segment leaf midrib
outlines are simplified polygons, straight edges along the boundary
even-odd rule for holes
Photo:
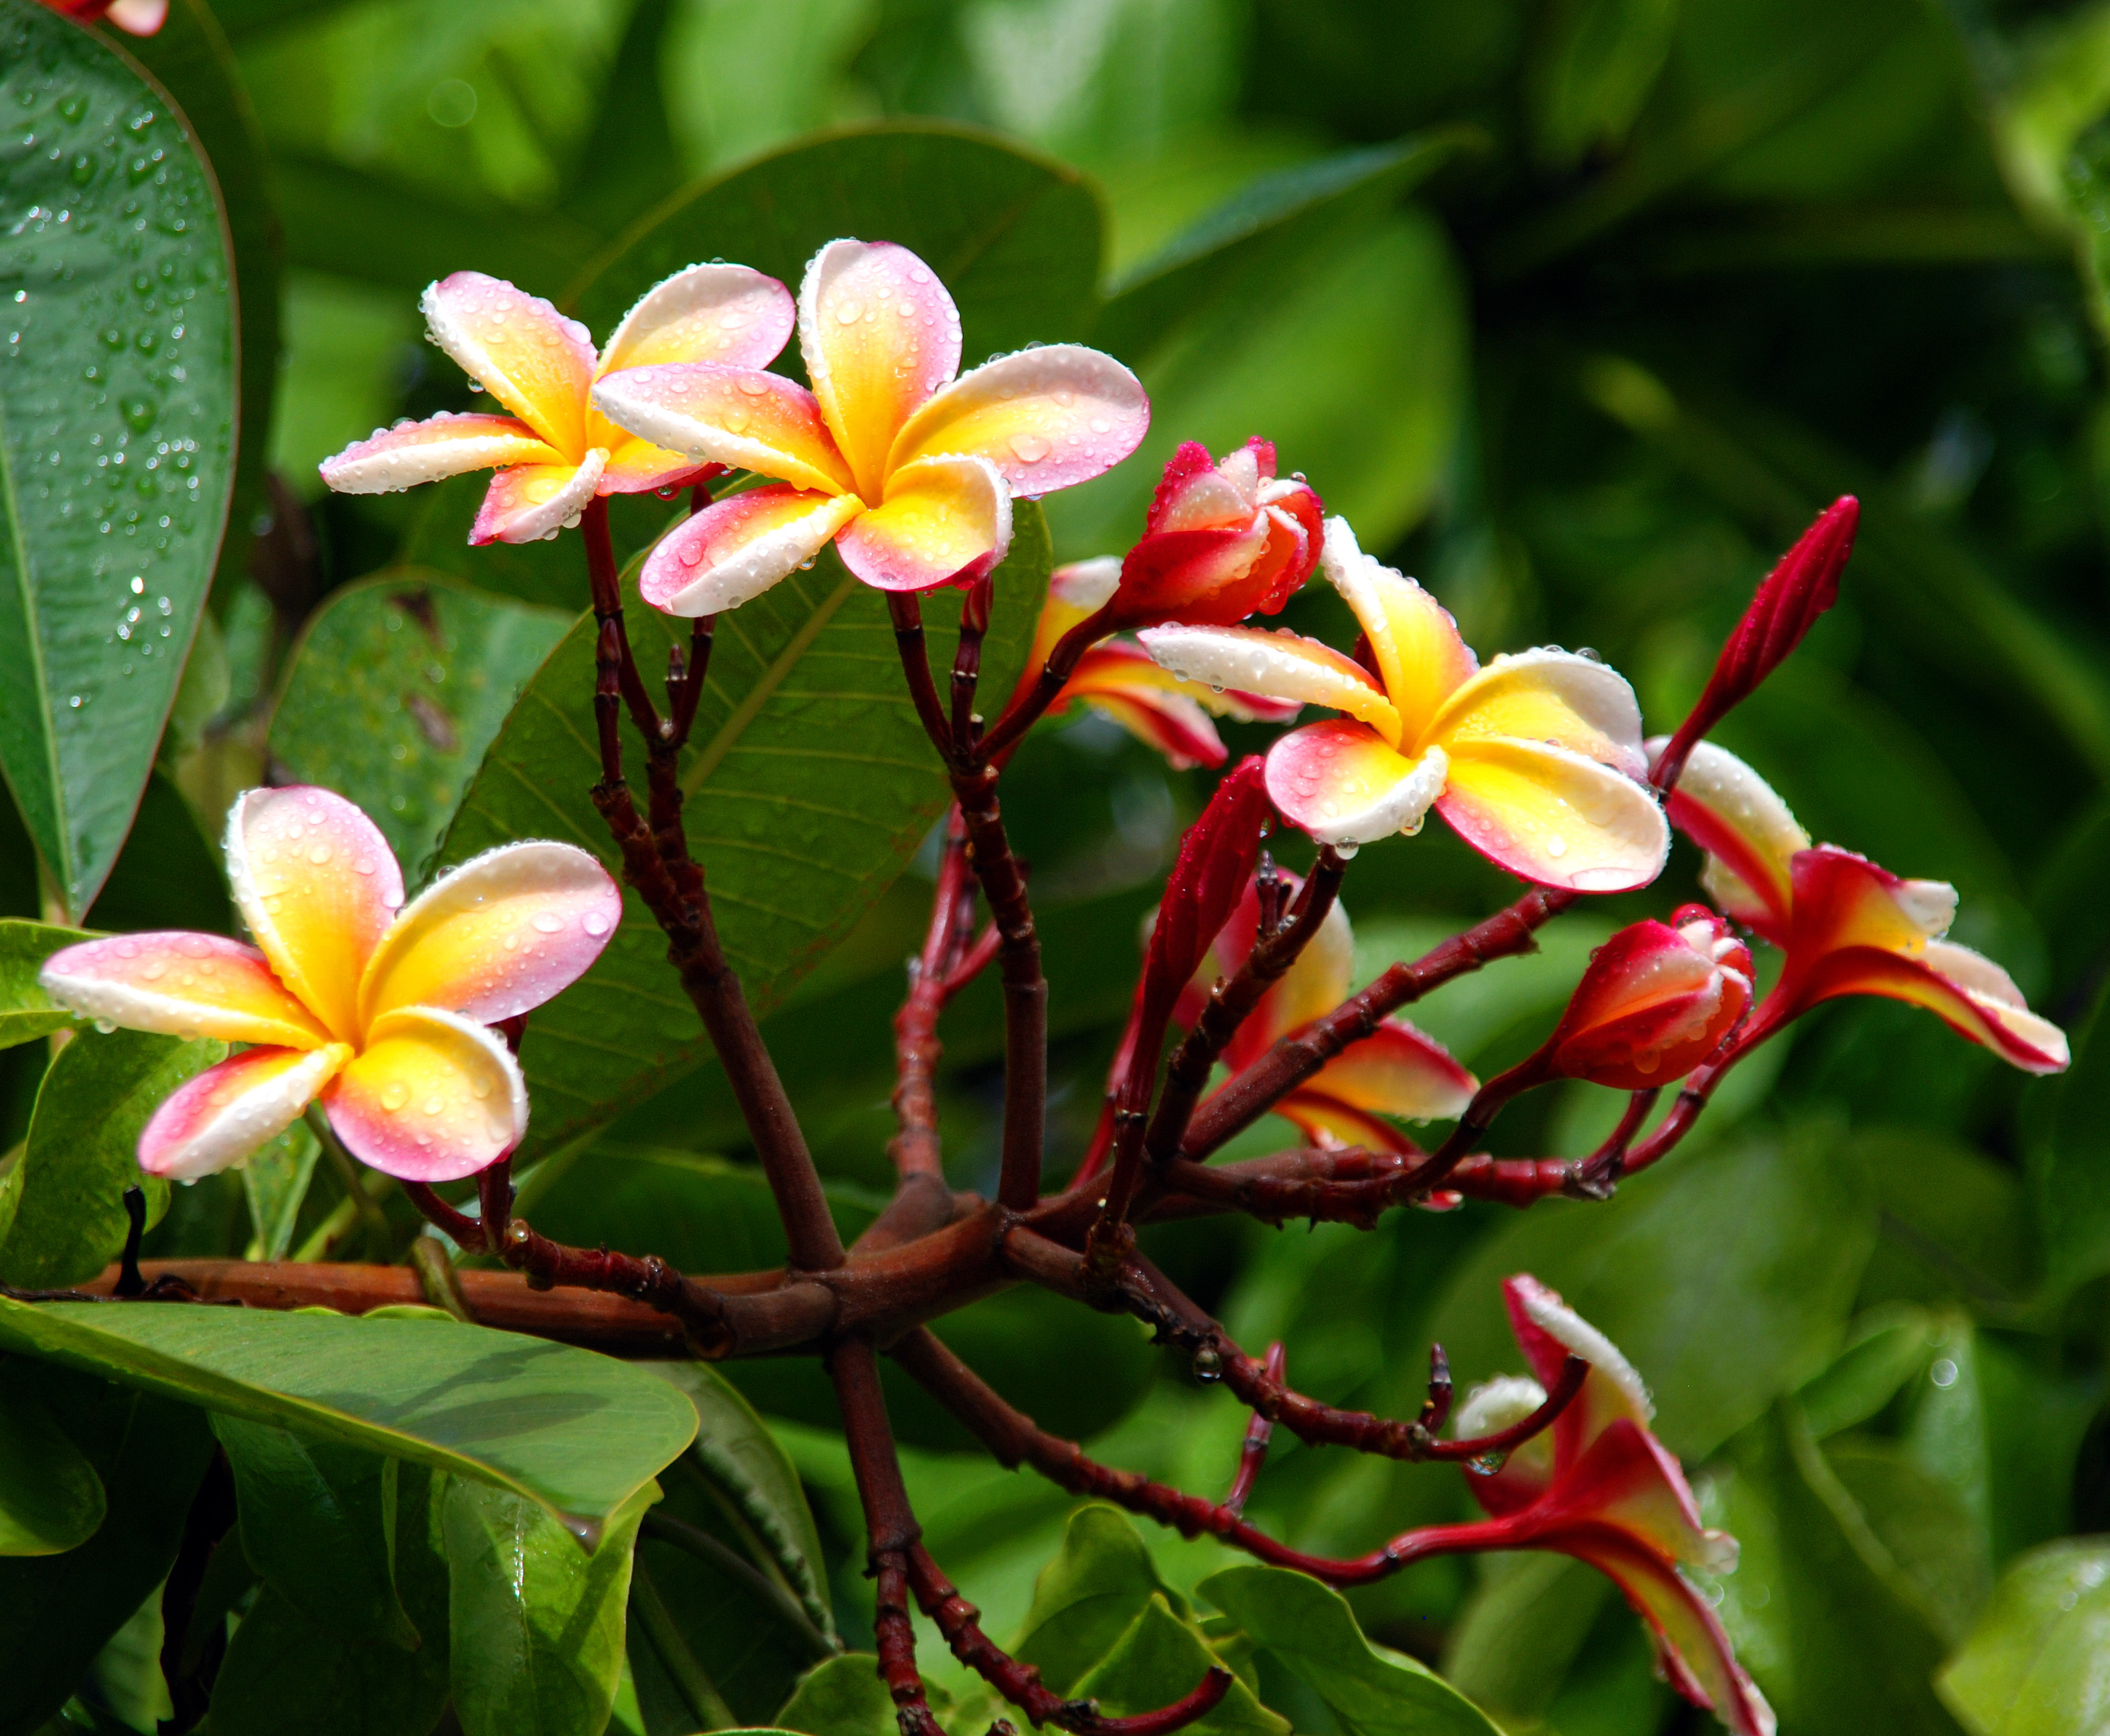
[[[57,845],[64,860],[48,866],[58,886],[66,889],[69,901],[74,876],[58,760],[57,734],[42,651],[41,626],[31,582],[29,551],[25,544],[7,428],[5,403],[0,401],[0,510],[4,509],[17,577],[38,723],[42,726]],[[0,781],[6,782],[26,823],[29,805],[21,799],[3,764],[0,766]]]
[[[821,601],[713,737],[702,748],[680,780],[684,795],[694,796],[731,751],[770,697],[779,688],[836,612],[849,598],[858,581],[846,573],[836,588]]]

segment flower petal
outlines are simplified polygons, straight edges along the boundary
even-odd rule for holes
[[[889,474],[885,502],[861,514],[840,533],[837,547],[845,565],[863,582],[885,591],[924,591],[949,582],[963,582],[984,576],[1000,562],[1009,547],[1012,532],[1012,497],[996,468],[977,456],[922,458]]]
[[[515,465],[564,463],[564,456],[522,422],[500,415],[442,412],[422,422],[404,421],[349,446],[318,466],[322,480],[333,492],[356,495],[391,492],[476,470]]]
[[[523,465],[501,471],[492,478],[468,539],[473,546],[496,542],[519,544],[545,539],[575,524],[600,489],[608,456],[603,449],[594,448],[576,465],[567,464]]]
[[[514,1058],[497,1036],[478,1023],[440,1009],[413,1006],[387,1012],[374,1022],[363,1051],[342,1070],[322,1097],[332,1126],[351,1154],[371,1167],[405,1180],[439,1183],[474,1174],[513,1148],[527,1131],[529,1104],[525,1081]]]
[[[720,474],[725,467],[655,446],[607,424],[610,444],[598,490],[603,495],[641,493],[683,485]]]
[[[358,807],[326,789],[298,786],[245,791],[230,808],[225,845],[231,891],[238,910],[281,982],[334,1035],[348,1040],[356,1031],[357,988],[368,958],[404,901],[401,870],[383,834]]]
[[[1202,765],[1215,768],[1223,764],[1229,755],[1207,713],[1185,694],[1141,687],[1080,687],[1073,681],[1050,708],[1051,713],[1062,709],[1069,699],[1082,700],[1090,709],[1111,719],[1144,745],[1163,755],[1175,771]]]
[[[1302,727],[1277,741],[1266,759],[1267,792],[1284,816],[1321,843],[1356,846],[1397,832],[1417,831],[1428,809],[1444,790],[1447,767],[1443,750],[1433,748],[1417,759],[1403,756],[1365,725],[1346,721],[1326,721]]]
[[[1326,706],[1360,719],[1391,742],[1398,741],[1398,714],[1368,673],[1352,660],[1319,641],[1287,631],[1230,627],[1166,625],[1143,629],[1136,637],[1154,659],[1176,675],[1214,688],[1238,690],[1270,699]]]
[[[1612,1423],[1624,1421],[1644,1428],[1655,1415],[1652,1400],[1638,1372],[1611,1341],[1568,1306],[1560,1294],[1528,1274],[1517,1274],[1503,1281],[1504,1299],[1513,1332],[1536,1378],[1550,1389],[1559,1382],[1567,1357],[1578,1355],[1592,1366],[1582,1390],[1555,1424],[1555,1468],[1564,1474]]]
[[[1594,759],[1563,748],[1499,737],[1456,743],[1438,811],[1468,844],[1511,874],[1542,884],[1589,892],[1623,891],[1647,885],[1659,874],[1667,856],[1670,835],[1661,809],[1646,787]]]
[[[1724,913],[1750,926],[1775,944],[1785,944],[1792,900],[1789,865],[1796,854],[1810,847],[1810,840],[1781,799],[1749,765],[1727,750],[1705,741],[1695,745],[1666,805],[1670,822],[1709,855],[1700,877]],[[1652,764],[1669,741],[1668,737],[1650,739],[1644,750]]]
[[[1456,755],[1460,743],[1491,737],[1551,744],[1610,766],[1637,782],[1647,775],[1638,705],[1626,679],[1600,661],[1551,648],[1499,656],[1451,695],[1429,726],[1429,737]]]
[[[405,909],[374,950],[360,984],[360,1006],[363,1021],[409,1004],[441,1009],[488,1025],[517,1016],[553,999],[591,968],[622,918],[622,893],[597,859],[581,849],[556,841],[528,841],[498,847],[464,863],[436,882]]]
[[[962,338],[958,309],[937,275],[912,252],[894,243],[840,239],[822,247],[808,265],[799,297],[798,331],[807,371],[830,429],[867,500],[879,500],[896,437],[917,410],[958,372]]]
[[[1275,1103],[1271,1112],[1297,1127],[1311,1144],[1329,1149],[1358,1147],[1374,1152],[1407,1157],[1422,1154],[1419,1145],[1386,1120],[1328,1094],[1314,1081]]]
[[[263,953],[224,936],[182,932],[132,934],[82,943],[53,954],[43,966],[38,980],[53,1000],[82,1016],[135,1030],[308,1050],[328,1043],[331,1035],[274,975]]]
[[[1416,744],[1423,740],[1439,709],[1478,669],[1477,659],[1460,636],[1451,617],[1423,587],[1361,551],[1347,520],[1338,515],[1326,522],[1320,563],[1325,576],[1348,603],[1367,636],[1387,693],[1401,714],[1401,741]]]
[[[1847,995],[1870,995],[1907,1002],[1933,1012],[1958,1034],[1989,1049],[2019,1068],[2037,1075],[2061,1072],[2071,1063],[2070,1045],[2062,1030],[2000,993],[1975,986],[1987,981],[1987,972],[1997,972],[2009,990],[2013,985],[1991,961],[1950,942],[1927,941],[1922,958],[1913,959],[1871,946],[1850,946],[1824,954],[1794,986],[1795,1000],[1802,1006]]]
[[[651,288],[629,310],[609,338],[598,369],[602,376],[623,369],[662,363],[710,362],[736,368],[763,369],[781,351],[795,324],[796,309],[790,291],[779,281],[743,265],[709,263],[690,265]]]
[[[695,363],[632,369],[607,376],[592,389],[595,408],[617,426],[659,446],[827,493],[852,492],[851,476],[812,394],[788,378],[759,370]]]
[[[1813,959],[1827,950],[1845,947],[1874,947],[1910,958],[1923,957],[1929,941],[1945,934],[1954,918],[1958,897],[1954,887],[1942,882],[1904,879],[1855,853],[1827,845],[1798,852],[1788,866],[1793,900],[1789,945],[1800,960]]]
[[[550,444],[567,456],[583,456],[587,391],[595,369],[595,354],[586,327],[559,314],[551,304],[496,278],[464,270],[428,286],[421,302],[430,339]]]
[[[863,507],[855,495],[822,493],[773,485],[731,495],[675,526],[648,555],[639,575],[640,594],[647,603],[669,614],[691,618],[736,608],[772,587],[814,556]]]
[[[1353,972],[1354,939],[1346,910],[1337,900],[1299,954],[1239,1027],[1225,1050],[1225,1063],[1234,1073],[1256,1059],[1278,1040],[1330,1012],[1347,997]],[[1255,941],[1259,910],[1256,889],[1251,886],[1215,942],[1212,959],[1203,967],[1210,975],[1231,976],[1243,966]],[[1293,897],[1303,884],[1297,876],[1284,874]]]
[[[1098,477],[1135,450],[1148,429],[1149,401],[1137,377],[1112,357],[1080,345],[1057,344],[1035,347],[994,360],[940,390],[911,415],[893,442],[887,461],[890,470],[932,456],[976,456],[994,465],[1016,495],[1033,498]]]
[[[1419,1122],[1455,1118],[1462,1113],[1478,1088],[1478,1081],[1441,1045],[1401,1018],[1385,1020],[1371,1036],[1350,1045],[1311,1078],[1306,1087],[1354,1108]]]
[[[337,1043],[311,1049],[256,1046],[194,1075],[161,1104],[142,1132],[137,1155],[141,1169],[150,1174],[189,1181],[238,1165],[292,1123],[353,1054],[350,1045]]]
[[[1098,610],[1113,596],[1118,586],[1122,565],[1120,556],[1103,556],[1057,567],[1051,575],[1048,593],[1036,623],[1035,639],[1021,681],[1021,688],[1030,687],[1061,637]]]

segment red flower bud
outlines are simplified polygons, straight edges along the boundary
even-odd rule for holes
[[[1179,995],[1244,895],[1256,866],[1261,840],[1275,812],[1265,791],[1262,759],[1249,755],[1222,779],[1205,811],[1184,836],[1149,940],[1143,987],[1148,1024],[1161,1029]]]
[[[1726,921],[1699,904],[1679,909],[1669,925],[1650,918],[1623,929],[1595,953],[1546,1051],[1549,1072],[1621,1090],[1647,1090],[1682,1077],[1708,1057],[1745,1015],[1751,1001],[1753,965],[1749,951]]]

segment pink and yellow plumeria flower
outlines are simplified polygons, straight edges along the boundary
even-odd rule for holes
[[[1267,791],[1283,815],[1320,841],[1347,848],[1418,828],[1432,805],[1467,843],[1506,871],[1540,884],[1592,893],[1632,890],[1655,879],[1668,855],[1669,831],[1660,808],[1645,786],[1639,708],[1625,679],[1596,659],[1550,648],[1501,656],[1482,670],[1448,614],[1422,587],[1361,552],[1345,519],[1327,522],[1322,568],[1363,627],[1372,668],[1301,635],[1239,627],[1157,626],[1137,635],[1154,659],[1175,674],[1207,684],[1330,707],[1346,717],[1306,725],[1279,740],[1267,757]]]
[[[1385,1117],[1422,1121],[1454,1118],[1463,1113],[1478,1088],[1478,1081],[1439,1045],[1401,1017],[1386,1018],[1371,1035],[1351,1045],[1273,1108],[1315,1145],[1417,1155],[1419,1149]],[[1347,913],[1337,901],[1289,969],[1271,986],[1226,1046],[1222,1059],[1233,1077],[1265,1054],[1279,1039],[1297,1033],[1347,999],[1352,981],[1353,938]],[[1190,1027],[1198,1018],[1212,984],[1237,972],[1254,945],[1260,917],[1257,888],[1250,884],[1191,984],[1175,1017]],[[1293,893],[1301,884],[1296,875],[1283,875]]]
[[[609,374],[593,389],[595,403],[613,423],[656,445],[776,480],[718,502],[668,534],[650,555],[639,579],[645,600],[669,613],[690,618],[736,608],[783,579],[833,540],[851,573],[885,591],[917,592],[983,577],[1002,560],[1010,542],[1012,496],[1035,497],[1096,478],[1134,450],[1148,428],[1148,401],[1134,375],[1108,356],[1075,344],[1034,347],[997,359],[958,378],[962,339],[957,308],[935,271],[897,244],[840,239],[825,245],[808,264],[796,306],[799,342],[813,391],[749,364],[655,362]]]
[[[526,1013],[570,986],[594,963],[621,917],[621,892],[592,855],[561,842],[524,841],[496,848],[443,876],[405,908],[401,869],[382,834],[356,806],[327,790],[299,786],[247,791],[231,809],[225,844],[233,900],[256,945],[205,933],[147,933],[87,941],[53,955],[39,977],[52,1000],[84,1017],[127,1028],[252,1045],[189,1080],[164,1103],[142,1134],[138,1162],[147,1172],[188,1181],[238,1164],[319,1099],[345,1148],[369,1166],[409,1181],[442,1182],[475,1173],[513,1148],[525,1132],[529,1108],[524,1079],[505,1043],[487,1026]]]
[[[777,356],[789,337],[795,317],[788,294],[777,280],[741,265],[715,264],[693,265],[655,285],[627,315],[600,355],[583,326],[505,281],[464,270],[428,286],[421,301],[430,338],[513,415],[442,413],[420,423],[406,421],[353,444],[319,466],[324,483],[339,493],[386,493],[476,470],[497,469],[469,537],[471,543],[534,542],[572,524],[595,496],[650,492],[698,479],[698,460],[662,449],[610,424],[589,401],[593,382],[615,370],[677,362],[759,369]]]
[[[1406,1559],[1460,1551],[1531,1549],[1563,1552],[1587,1563],[1611,1579],[1651,1631],[1664,1676],[1686,1699],[1709,1709],[1737,1736],[1774,1736],[1774,1714],[1737,1661],[1711,1602],[1687,1576],[1687,1569],[1718,1575],[1733,1570],[1738,1549],[1732,1538],[1705,1529],[1679,1464],[1649,1430],[1654,1406],[1637,1371],[1614,1345],[1535,1279],[1519,1274],[1503,1285],[1513,1331],[1536,1378],[1506,1376],[1476,1390],[1460,1407],[1454,1426],[1460,1439],[1476,1438],[1517,1424],[1542,1404],[1572,1354],[1591,1364],[1581,1389],[1547,1431],[1514,1450],[1492,1475],[1468,1469],[1468,1485],[1490,1518],[1473,1523],[1426,1527],[1401,1539]]]
[[[1724,911],[1784,950],[1783,972],[1740,1040],[1754,1045],[1820,1001],[1860,993],[1902,1000],[1931,1010],[1961,1035],[2033,1074],[2062,1072],[2071,1062],[2065,1032],[2029,1009],[2025,998],[2004,969],[1981,954],[1944,938],[1956,913],[1958,895],[1947,882],[1901,878],[1863,857],[1832,845],[1814,847],[1782,799],[1743,760],[1709,742],[1696,745],[1668,804],[1672,821],[1708,854],[1701,881]],[[1652,755],[1665,745],[1660,738],[1648,744]]]
[[[1173,676],[1131,642],[1111,637],[1087,649],[1048,710],[1053,717],[1080,701],[1166,756],[1175,769],[1222,765],[1229,756],[1211,715],[1249,722],[1282,723],[1293,720],[1302,705],[1243,693],[1222,692]],[[1053,573],[1019,690],[1029,690],[1062,636],[1098,611],[1116,594],[1124,567],[1121,557],[1104,557],[1060,567]]]

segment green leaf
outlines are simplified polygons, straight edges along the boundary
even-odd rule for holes
[[[1531,1552],[1483,1558],[1478,1564],[1482,1582],[1449,1635],[1443,1660],[1444,1677],[1473,1701],[1507,1716],[1522,1719],[1543,1716],[1573,1672],[1613,1588],[1609,1580],[1578,1561],[1559,1555]]]
[[[1116,1508],[1097,1503],[1080,1507],[1069,1520],[1061,1549],[1041,1572],[1017,1657],[1038,1667],[1050,1689],[1066,1696],[1098,1661],[1107,1656],[1156,1594],[1177,1600],[1180,1615],[1187,1614],[1185,1602],[1164,1584],[1134,1522]]]
[[[2053,1298],[2064,1298],[2085,1280],[2110,1270],[2110,1131],[2099,1109],[2110,1086],[2110,1002],[2107,996],[2075,1037],[2073,1067],[2057,1085],[2056,1108],[2046,1148],[2032,1167],[2031,1180],[2037,1225],[2044,1249],[2045,1285]]]
[[[1100,1660],[1075,1684],[1075,1697],[1095,1700],[1109,1716],[1131,1716],[1156,1710],[1189,1693],[1220,1661],[1192,1620],[1175,1613],[1165,1592],[1152,1593],[1139,1613]],[[1289,1736],[1288,1721],[1262,1705],[1243,1680],[1234,1679],[1223,1701],[1211,1713],[1185,1728],[1221,1736],[1240,1731],[1253,1736]]]
[[[233,1472],[245,1552],[267,1585],[311,1622],[362,1643],[387,1643],[410,1652],[420,1642],[396,1592],[390,1567],[384,1460],[370,1452],[301,1439],[284,1428],[222,1416],[212,1422]]]
[[[137,1143],[150,1117],[179,1085],[227,1054],[225,1043],[120,1031],[80,1034],[55,1058],[39,1088],[23,1157],[0,1184],[0,1280],[25,1288],[58,1288],[84,1282],[97,1275],[122,1249],[129,1227],[122,1196],[133,1185],[144,1189],[149,1223],[158,1222],[168,1205],[169,1184],[138,1169]]]
[[[1320,1696],[1350,1736],[1422,1736],[1422,1733],[1456,1732],[1460,1736],[1491,1736],[1495,1728],[1470,1702],[1422,1666],[1401,1655],[1379,1651],[1362,1634],[1345,1600],[1330,1588],[1288,1570],[1255,1566],[1230,1568],[1202,1581],[1197,1592],[1238,1623],[1247,1636]]]
[[[1035,342],[1082,337],[1096,308],[1101,222],[1096,200],[1075,170],[987,136],[940,124],[913,120],[851,128],[782,149],[695,186],[645,218],[566,294],[572,309],[595,333],[606,334],[646,288],[700,257],[736,260],[783,280],[796,292],[807,261],[828,240],[844,236],[890,239],[918,253],[948,287],[961,312],[965,365]]]
[[[889,1689],[878,1674],[877,1658],[872,1653],[854,1652],[824,1661],[802,1677],[795,1692],[775,1717],[776,1726],[807,1736],[899,1736],[894,1707]],[[934,1684],[925,1684],[933,1710],[943,1716],[949,1709],[949,1697]]]
[[[1594,147],[1618,145],[1630,130],[1669,55],[1681,0],[1562,0],[1543,14],[1527,79],[1535,146],[1540,161],[1555,168],[1569,169]]]
[[[1793,1139],[1743,1140],[1673,1156],[1661,1167],[1623,1185],[1616,1199],[1603,1205],[1549,1202],[1501,1225],[1459,1265],[1437,1310],[1432,1335],[1447,1347],[1461,1385],[1522,1366],[1500,1301],[1501,1280],[1520,1271],[1537,1276],[1623,1350],[1652,1388],[1659,1409],[1655,1428],[1675,1452],[1701,1457],[1771,1402],[1827,1365],[1841,1337],[1875,1232],[1872,1208],[1854,1177],[1833,1160],[1830,1140],[1808,1131]]]
[[[1904,1575],[1914,1584],[1936,1620],[1938,1632],[1952,1644],[1963,1638],[1990,1588],[1992,1575],[1984,1524],[1954,1484],[1926,1468],[1891,1443],[1851,1437],[1829,1444],[1823,1451],[1827,1462]]]
[[[1936,1679],[1937,1691],[1976,1736],[2097,1736],[2110,1726],[2110,1687],[2101,1666],[2110,1650],[2110,1542],[2090,1538],[2067,1539],[2044,1546],[2014,1562],[2004,1574],[1972,1634]]]
[[[253,1154],[240,1172],[253,1231],[247,1258],[260,1260],[283,1259],[292,1244],[300,1212],[321,1150],[313,1131],[302,1119]]]
[[[7,1388],[33,1394],[93,1467],[107,1495],[107,1513],[96,1534],[67,1553],[44,1557],[0,1559],[0,1603],[9,1616],[0,1626],[0,1678],[8,1690],[0,1709],[0,1736],[25,1736],[56,1713],[75,1691],[97,1653],[164,1578],[175,1556],[192,1498],[215,1448],[201,1416],[192,1407],[55,1367],[11,1360],[4,1365]]]
[[[595,1353],[443,1320],[360,1320],[322,1312],[285,1314],[213,1308],[75,1303],[31,1305],[0,1299],[0,1344],[237,1417],[289,1427],[313,1439],[383,1453],[489,1483],[540,1503],[584,1537],[591,1535],[688,1444],[695,1426],[693,1409],[661,1381]]]
[[[816,563],[720,619],[694,733],[681,764],[689,840],[704,868],[725,951],[758,1014],[774,1006],[892,883],[946,804],[949,786],[904,689],[884,596],[851,578],[830,549]],[[537,1109],[522,1158],[543,1154],[586,1133],[704,1059],[709,1045],[666,962],[664,936],[632,893],[621,927],[587,977],[534,1016],[521,1056]],[[586,615],[548,658],[492,744],[441,851],[442,867],[520,837],[555,837],[594,851],[617,873],[620,861],[588,794],[600,776],[593,708],[595,625]],[[1021,668],[1048,573],[1048,541],[1037,508],[1019,502],[1011,554],[995,575],[995,611],[983,659],[982,693],[1008,694]],[[669,646],[688,642],[688,626],[641,605],[630,611],[630,634],[641,669],[664,669]],[[933,664],[949,667],[958,623],[941,601],[929,608]]]
[[[233,478],[237,356],[224,217],[211,174],[166,100],[109,44],[28,0],[8,0],[0,20],[0,99],[13,118],[2,171],[18,216],[0,239],[0,282],[11,286],[6,369],[0,372],[0,763],[61,905],[75,918],[87,909],[115,859],[152,765],[217,556]]]
[[[289,660],[269,734],[270,751],[289,782],[321,784],[355,802],[374,820],[413,881],[439,843],[484,755],[526,684],[571,624],[572,615],[486,595],[420,573],[389,573],[337,592],[308,621]]]
[[[53,953],[88,937],[80,931],[18,919],[0,920],[0,1049],[29,1041],[75,1023],[74,1016],[50,1002],[36,979],[43,961]],[[4,1236],[4,1222],[0,1222],[0,1236]]]
[[[0,1557],[52,1556],[73,1549],[93,1536],[102,1523],[107,1509],[105,1492],[93,1466],[66,1435],[28,1384],[0,1383]]]
[[[596,1736],[606,1723],[623,1670],[625,1611],[631,1581],[632,1547],[645,1509],[659,1497],[656,1485],[641,1487],[609,1520],[591,1555],[582,1553],[574,1539],[534,1503],[500,1489],[455,1480],[446,1491],[443,1521],[451,1584],[452,1683],[455,1713],[468,1736]]]
[[[586,578],[577,544],[571,538],[542,539],[520,545],[494,542],[473,546],[468,537],[491,482],[491,472],[474,472],[420,488],[421,504],[396,559],[397,564],[447,575],[484,592],[561,610],[569,619],[586,599]],[[619,563],[624,563],[654,542],[675,516],[686,516],[686,506],[673,509],[654,494],[608,496],[611,542]]]
[[[1922,1309],[1893,1307],[1874,1312],[1856,1321],[1851,1340],[1830,1366],[1802,1388],[1798,1394],[1813,1438],[1820,1441],[1873,1416],[1891,1400],[1906,1381],[1926,1368],[1934,1321]]]

